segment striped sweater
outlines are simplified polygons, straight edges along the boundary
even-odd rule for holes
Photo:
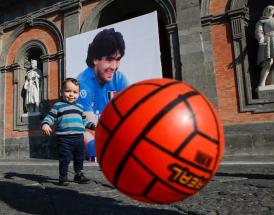
[[[85,133],[84,132],[86,127],[87,128],[94,129],[94,125],[92,122],[88,121],[81,105],[79,104],[72,104],[65,102],[59,102],[55,103],[50,111],[47,115],[42,122],[42,125],[47,124],[51,126],[55,125],[55,133],[58,135],[79,134]]]

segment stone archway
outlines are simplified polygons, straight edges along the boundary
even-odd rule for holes
[[[42,60],[42,56],[48,55],[48,51],[45,45],[41,41],[35,40],[31,40],[26,43],[22,45],[22,47],[18,51],[15,60],[17,67],[13,69],[13,73],[14,103],[14,130],[28,130],[31,126],[35,128],[35,124],[40,124],[40,119],[41,115],[47,107],[47,100],[48,82],[47,71],[43,71],[43,69],[48,67],[44,65],[48,62]],[[38,113],[38,115],[30,115],[26,114],[24,95],[24,86],[26,74],[30,68],[29,63],[31,59],[38,62],[39,77],[40,75],[39,82],[39,93],[40,103]]]
[[[60,82],[61,83],[63,67],[63,37],[61,33],[58,29],[53,23],[49,21],[44,19],[37,18],[35,19],[28,19],[22,24],[17,27],[11,34],[8,39],[4,44],[0,59],[0,62],[2,74],[0,74],[2,77],[7,72],[13,72],[14,102],[14,122],[13,124],[14,130],[26,130],[33,129],[29,127],[35,124],[34,129],[39,129],[39,122],[40,118],[36,116],[37,120],[28,119],[24,120],[22,117],[24,110],[22,106],[21,91],[22,80],[24,71],[24,55],[32,50],[38,50],[38,57],[43,73],[41,79],[41,84],[43,87],[43,93],[41,96],[42,100],[41,101],[42,106],[41,108],[42,112],[47,109],[48,97],[48,79],[49,61],[56,60],[58,63],[58,67]],[[40,40],[36,39],[32,39],[25,41],[25,44],[22,44],[19,50],[17,51],[14,59],[8,59],[9,54],[11,48],[15,42],[18,42],[17,39],[23,33],[27,32],[27,30],[36,28],[37,27],[46,29],[53,36],[56,43],[56,52],[50,54],[45,44],[43,44]],[[1,84],[1,91],[5,92],[6,83],[5,82],[5,78],[3,78],[3,84]],[[0,127],[2,126],[4,128],[4,123],[3,126],[0,122]],[[6,104],[2,104],[3,107]]]
[[[35,19],[29,19],[24,22],[24,23],[17,27],[15,31],[10,35],[8,40],[5,43],[3,47],[2,52],[0,56],[0,66],[2,67],[7,66],[6,63],[6,57],[10,48],[11,47],[13,43],[20,34],[24,32],[26,28],[31,27],[35,27],[35,26],[39,27],[43,27],[47,29],[53,34],[56,39],[57,44],[58,48],[58,52],[62,52],[63,50],[63,37],[61,33],[57,27],[51,22],[45,19],[37,18]]]

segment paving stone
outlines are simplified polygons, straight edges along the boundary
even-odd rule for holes
[[[24,162],[18,164],[10,165],[0,162],[0,214],[10,215],[15,214],[68,214],[125,215],[176,215],[180,214],[187,215],[221,215],[236,214],[263,215],[274,214],[274,165],[246,165],[222,166],[215,177],[199,192],[183,201],[170,204],[156,205],[158,204],[147,204],[133,200],[122,194],[112,186],[108,182],[101,171],[98,165],[85,165],[85,174],[91,179],[91,183],[86,185],[82,185],[72,182],[73,176],[73,171],[71,166],[69,171],[70,185],[66,187],[62,187],[58,186],[58,166],[56,163],[48,164],[36,162],[36,165]]]

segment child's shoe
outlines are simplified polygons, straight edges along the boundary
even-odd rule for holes
[[[76,173],[74,177],[74,182],[81,184],[88,184],[90,181],[91,180],[86,177],[85,176],[81,171],[80,173]]]
[[[68,186],[69,184],[69,182],[67,176],[59,176],[59,185],[62,186]]]

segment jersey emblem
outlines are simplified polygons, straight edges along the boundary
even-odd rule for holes
[[[86,98],[87,96],[87,91],[84,89],[83,88],[80,92],[80,97],[82,98]]]

